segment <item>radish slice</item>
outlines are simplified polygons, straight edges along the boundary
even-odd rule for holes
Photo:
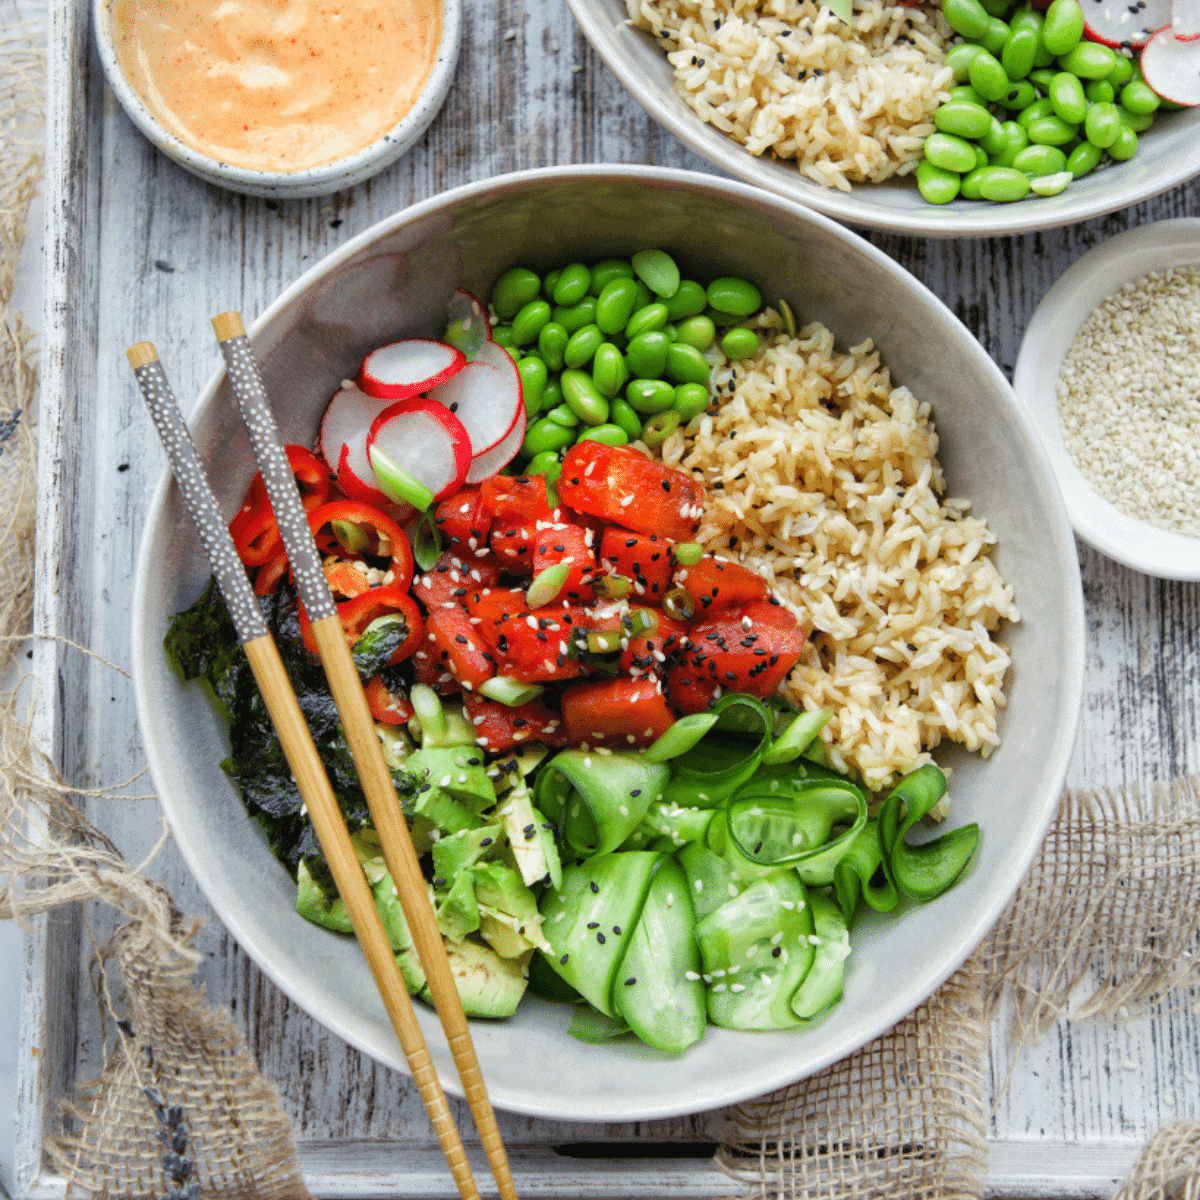
[[[515,458],[521,447],[525,436],[527,420],[523,403],[519,410],[517,420],[512,429],[498,446],[472,459],[465,481],[469,484],[478,484],[498,473],[504,467]]]
[[[1161,97],[1176,104],[1188,107],[1200,106],[1200,41],[1177,38],[1169,27],[1161,30],[1150,40],[1142,51],[1141,62],[1142,73],[1146,83]]]
[[[1086,38],[1116,49],[1127,48],[1138,49],[1145,45],[1155,33],[1171,20],[1171,0],[1145,0],[1145,8],[1129,4],[1129,0],[1100,0],[1086,5],[1084,33]],[[1138,9],[1135,14],[1130,7]]]
[[[1194,41],[1200,38],[1200,0],[1173,0],[1171,25],[1173,34],[1177,39],[1185,41]]]
[[[341,389],[333,396],[322,418],[318,440],[319,449],[327,464],[334,473],[339,487],[351,498],[376,505],[388,503],[388,499],[377,487],[367,457],[367,436],[373,421],[390,403],[366,395],[353,385]]]
[[[520,377],[511,359],[501,347],[494,348],[507,360],[511,370],[482,361],[491,343],[486,343],[481,349],[481,357],[468,364],[454,377],[431,392],[428,398],[444,406],[462,422],[470,438],[472,457],[484,453],[500,444],[513,427],[523,406]]]
[[[422,508],[453,493],[462,485],[472,458],[470,439],[461,421],[445,407],[431,400],[411,398],[389,405],[374,421],[367,437],[367,451],[377,483],[390,498]]]
[[[491,340],[491,327],[486,311],[477,298],[462,288],[455,292],[448,308],[448,322],[443,340],[463,352],[468,361],[474,360],[483,346]]]
[[[398,400],[428,392],[456,375],[467,362],[462,351],[447,344],[426,339],[410,339],[381,347],[364,358],[357,382],[363,392],[379,399]]]

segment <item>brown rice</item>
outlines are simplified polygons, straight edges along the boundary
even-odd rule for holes
[[[741,363],[721,364],[712,375],[719,406],[673,434],[661,448],[665,463],[692,471],[708,488],[708,500],[698,539],[707,549],[755,566],[798,615],[810,635],[806,651],[784,686],[804,709],[831,708],[835,714],[822,734],[836,766],[854,768],[872,788],[882,788],[930,758],[929,751],[946,737],[986,756],[999,744],[996,712],[1006,704],[1002,685],[1010,661],[1007,647],[992,636],[1002,620],[1020,620],[1011,586],[1003,580],[989,556],[996,537],[963,499],[938,499],[945,489],[929,405],[893,384],[870,340],[839,354],[831,331],[816,323],[792,339],[778,332],[779,318],[769,310],[760,321],[769,333],[757,357]]]
[[[631,23],[655,36],[674,68],[676,90],[703,120],[742,143],[750,153],[794,160],[801,173],[822,185],[849,191],[851,182],[876,182],[914,170],[921,159],[924,138],[934,130],[931,116],[953,85],[953,71],[944,65],[945,52],[953,34],[940,11],[870,0],[856,0],[851,26],[811,0],[626,0]]]

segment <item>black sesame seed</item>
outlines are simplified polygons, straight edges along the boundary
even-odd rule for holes
[[[598,884],[594,881],[590,881],[590,886],[591,890],[594,894],[598,894],[599,890]]]
[[[569,954],[563,954],[560,959],[560,965],[566,965],[569,958]]]
[[[631,977],[624,981],[624,986],[632,986],[636,984],[636,977]]]
[[[603,945],[606,941],[605,936],[601,931],[596,934],[597,943]]]

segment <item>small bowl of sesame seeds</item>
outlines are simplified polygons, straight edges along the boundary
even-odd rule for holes
[[[1021,346],[1013,387],[1034,421],[1054,468],[1075,533],[1097,550],[1131,568],[1160,578],[1200,581],[1200,218],[1164,221],[1120,234],[1083,256],[1054,284],[1033,315]]]

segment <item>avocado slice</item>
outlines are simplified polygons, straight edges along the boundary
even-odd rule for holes
[[[412,741],[403,729],[381,722],[375,722],[375,728],[380,741],[385,760],[391,772],[396,774],[405,770],[407,760],[413,749]]]
[[[561,862],[554,838],[554,828],[533,805],[530,793],[523,782],[507,795],[498,811],[506,832],[514,861],[526,885],[545,882],[554,887],[561,886],[562,874]]]
[[[543,934],[536,900],[516,870],[502,863],[477,863],[470,869],[479,910],[481,934],[496,951],[505,958],[519,958],[534,948],[547,948],[549,944]]]
[[[508,752],[500,759],[494,762],[489,769],[498,796],[511,789],[531,774],[549,753],[549,748],[542,742],[528,742]]]
[[[327,894],[312,877],[305,862],[302,858],[297,869],[297,912],[306,919],[318,925],[340,933],[353,933],[353,928],[344,903],[337,893]]]
[[[495,791],[483,765],[482,753],[461,747],[433,747],[416,751],[408,757],[407,770],[421,782],[413,806],[413,812],[429,819],[446,832],[477,828],[482,822],[477,814],[496,803]]]
[[[409,992],[415,994],[425,986],[426,981],[391,875],[386,873],[371,886],[372,894],[384,928]]]
[[[504,959],[488,947],[469,938],[458,944],[447,944],[446,949],[451,969],[466,1015],[475,1017],[504,1018],[513,1016],[526,987],[522,961],[514,959]],[[432,996],[426,986],[420,993],[422,999],[432,1005]]]
[[[434,887],[452,885],[460,871],[480,860],[493,858],[500,848],[502,830],[499,824],[488,824],[475,829],[462,830],[442,838],[432,846]]]
[[[463,870],[455,877],[453,885],[441,897],[437,905],[437,924],[444,938],[456,943],[461,942],[467,934],[477,931],[480,927],[480,915],[471,870]]]

